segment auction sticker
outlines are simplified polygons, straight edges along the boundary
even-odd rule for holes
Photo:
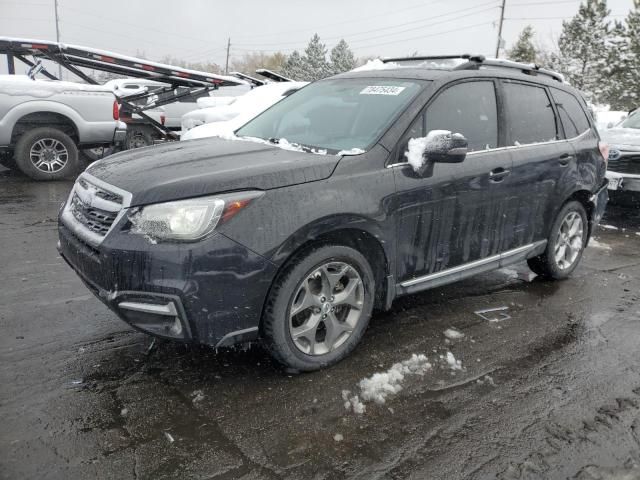
[[[400,94],[406,87],[394,86],[366,86],[359,94],[366,95],[391,95],[395,96]]]

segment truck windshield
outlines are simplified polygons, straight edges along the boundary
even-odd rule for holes
[[[356,79],[331,79],[314,83],[285,98],[236,131],[236,136],[259,138],[277,143],[282,140],[305,147],[328,150],[331,154],[346,150],[367,150],[384,132],[387,128],[424,86],[425,82],[412,80],[381,78],[360,78]]]

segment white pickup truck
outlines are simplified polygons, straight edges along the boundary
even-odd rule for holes
[[[27,76],[17,75],[0,75],[0,151],[12,154],[16,165],[23,173],[36,180],[56,180],[76,173],[80,164],[79,157],[81,150],[99,147],[109,147],[120,144],[126,137],[126,125],[119,120],[119,108],[114,93],[107,87],[60,81],[34,80]]]

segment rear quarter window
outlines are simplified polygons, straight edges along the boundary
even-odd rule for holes
[[[566,138],[572,138],[578,136],[586,131],[591,127],[586,113],[576,98],[572,95],[564,91],[553,88],[552,93],[565,133]]]
[[[507,144],[513,146],[541,143],[558,140],[556,120],[551,101],[544,88],[526,84],[503,82],[503,89],[506,118]]]

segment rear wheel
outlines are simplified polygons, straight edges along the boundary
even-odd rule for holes
[[[578,265],[582,256],[587,240],[588,230],[587,215],[584,207],[579,201],[569,201],[560,211],[552,227],[545,252],[541,255],[528,260],[529,267],[537,274],[543,277],[553,279],[563,279],[568,277]]]
[[[266,345],[275,359],[285,366],[299,371],[312,371],[336,363],[348,355],[356,346],[366,330],[373,308],[375,288],[374,274],[366,259],[357,251],[349,247],[332,245],[314,248],[293,261],[276,281],[269,296],[263,319],[262,330]]]
[[[16,164],[23,173],[36,180],[57,180],[75,174],[78,162],[78,148],[72,139],[65,133],[55,128],[44,127],[34,129],[26,132],[21,136],[16,144],[15,155]]]

